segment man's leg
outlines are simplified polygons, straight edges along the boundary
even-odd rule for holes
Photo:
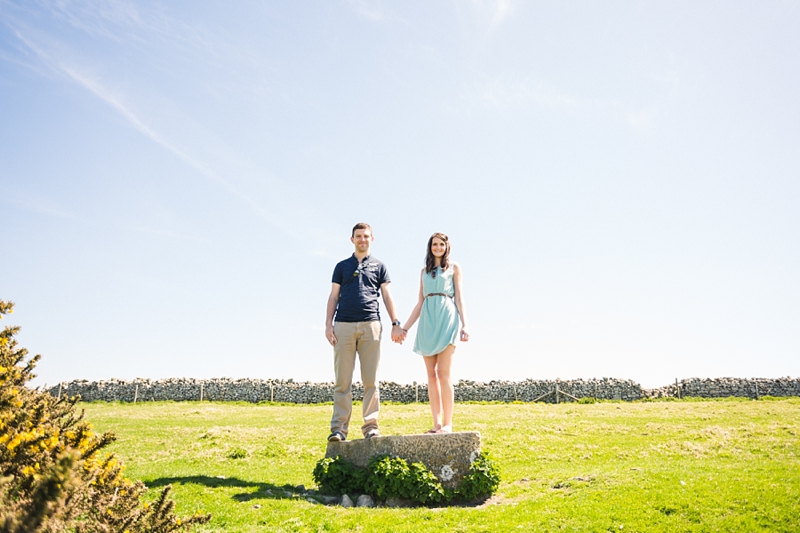
[[[380,321],[361,323],[361,333],[358,338],[357,348],[359,357],[364,394],[362,411],[364,422],[361,432],[365,435],[371,431],[378,429],[379,400],[379,394],[377,376],[380,358],[380,345],[382,326]]]
[[[356,349],[356,323],[334,322],[334,331],[337,341],[334,347],[334,362],[335,378],[333,414],[331,421],[331,432],[339,432],[347,437],[352,408],[352,380],[355,363]]]

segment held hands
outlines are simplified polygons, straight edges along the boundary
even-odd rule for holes
[[[406,337],[406,331],[399,326],[393,326],[392,328],[391,337],[392,341],[397,343],[402,344]]]
[[[403,330],[400,326],[393,326],[392,328],[391,337],[392,341],[401,344],[406,339],[407,331]],[[337,340],[335,335],[333,331],[333,327],[329,325],[326,329],[325,333],[326,339],[332,346],[336,344]]]

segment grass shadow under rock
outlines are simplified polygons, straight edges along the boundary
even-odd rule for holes
[[[162,487],[168,485],[185,485],[189,484],[200,485],[210,488],[253,488],[257,490],[250,492],[233,494],[231,498],[239,502],[245,502],[258,499],[271,499],[276,500],[296,498],[311,494],[316,494],[315,490],[306,488],[301,485],[295,486],[288,484],[279,485],[267,482],[256,482],[248,481],[234,477],[214,476],[196,475],[194,476],[170,477],[159,478],[144,482],[149,487]]]

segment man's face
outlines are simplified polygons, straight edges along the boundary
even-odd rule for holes
[[[368,252],[373,238],[369,229],[357,229],[351,238],[351,242],[353,242],[355,246],[357,252],[364,253]]]

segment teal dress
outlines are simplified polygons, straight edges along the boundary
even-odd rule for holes
[[[459,315],[453,299],[455,292],[453,280],[453,266],[442,272],[440,267],[435,267],[436,277],[431,275],[434,271],[422,274],[422,290],[424,299],[420,315],[413,351],[426,357],[441,353],[449,344],[455,345],[459,329]]]

